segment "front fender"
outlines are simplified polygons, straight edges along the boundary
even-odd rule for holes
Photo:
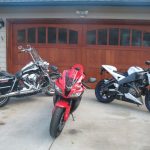
[[[57,107],[64,108],[65,109],[64,120],[65,121],[67,121],[68,117],[69,119],[70,111],[71,107],[70,107],[69,103],[63,100],[60,100],[56,102],[54,109]]]

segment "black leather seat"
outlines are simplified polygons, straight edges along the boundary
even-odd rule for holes
[[[15,76],[14,75],[9,73],[5,71],[0,71],[0,77],[1,77],[14,78]]]

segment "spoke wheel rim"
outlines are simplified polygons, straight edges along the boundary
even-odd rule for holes
[[[111,97],[107,95],[106,92],[102,92],[104,91],[100,92],[100,94],[104,100],[105,99],[109,98]]]

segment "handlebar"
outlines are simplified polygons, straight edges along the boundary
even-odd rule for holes
[[[33,48],[32,49],[31,45],[27,45],[27,48],[24,48],[24,47],[20,45],[19,47],[18,45],[18,49],[22,52],[30,52]]]

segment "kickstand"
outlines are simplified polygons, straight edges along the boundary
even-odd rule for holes
[[[75,120],[75,118],[73,114],[71,112],[71,115],[74,122]]]

